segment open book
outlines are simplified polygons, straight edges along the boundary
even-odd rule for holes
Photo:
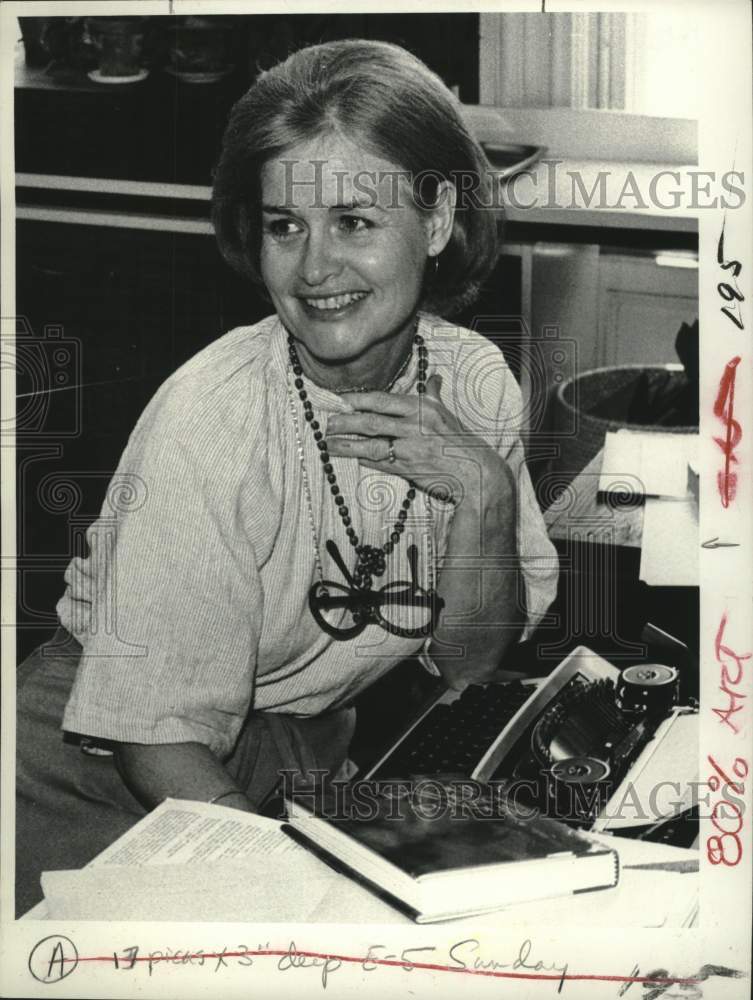
[[[444,796],[438,783],[431,781],[429,798],[415,790],[399,799],[373,785],[366,805],[362,789],[355,785],[337,797],[322,794],[313,806],[312,797],[288,802],[287,832],[337,869],[366,883],[406,909],[417,922],[428,922],[483,913],[511,904],[588,890],[611,888],[618,883],[619,863],[617,852],[595,843],[561,823],[544,817],[523,818],[510,809],[504,800],[488,795],[458,802],[451,785]]]

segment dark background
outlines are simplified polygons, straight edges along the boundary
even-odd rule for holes
[[[210,233],[173,232],[176,220],[208,221],[209,201],[113,194],[105,185],[72,192],[31,183],[17,186],[18,205],[68,213],[65,221],[17,220],[18,522],[18,641],[21,660],[57,625],[54,607],[64,588],[62,574],[72,554],[86,555],[84,532],[99,511],[110,478],[133,426],[159,384],[186,360],[234,326],[253,323],[272,311],[258,290],[243,282],[223,262]],[[39,19],[24,19],[24,32],[44,39],[28,72],[19,74],[15,94],[15,152],[17,173],[191,184],[210,186],[228,110],[261,71],[304,45],[337,38],[360,37],[393,41],[415,52],[469,103],[478,100],[478,14],[259,15],[226,18],[233,72],[214,84],[192,85],[164,72],[171,18],[147,18],[144,60],[152,71],[145,81],[118,87],[91,83],[85,72],[97,64],[92,50],[83,43],[83,19],[49,18],[41,35]],[[503,260],[484,293],[490,310],[519,316],[519,277],[515,260]],[[87,210],[148,218],[149,228],[91,225]]]

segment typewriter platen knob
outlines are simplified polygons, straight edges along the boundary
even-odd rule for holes
[[[603,780],[609,776],[610,772],[609,766],[606,762],[593,757],[585,756],[580,756],[559,760],[551,768],[551,774],[558,781],[577,785],[593,784]]]
[[[677,703],[679,694],[679,674],[677,669],[663,664],[640,664],[625,668],[621,673],[616,689],[616,702],[619,710],[632,715],[647,715],[653,718],[660,718],[666,716],[673,705]]]
[[[609,800],[609,787],[607,780],[610,774],[610,768],[608,762],[589,756],[574,756],[557,761],[550,769],[548,775],[548,794],[554,805],[555,810],[554,817],[566,822],[585,823],[590,824]]]

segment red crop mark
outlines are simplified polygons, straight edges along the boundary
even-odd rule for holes
[[[717,475],[717,484],[722,504],[726,508],[735,499],[737,488],[737,473],[730,468],[738,463],[734,451],[742,437],[742,428],[739,422],[734,419],[734,396],[737,367],[741,360],[740,356],[736,356],[727,363],[719,384],[719,388],[713,409],[714,415],[723,421],[725,429],[724,437],[715,437],[714,440],[724,454],[724,465]]]

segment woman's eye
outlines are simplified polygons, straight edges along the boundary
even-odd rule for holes
[[[340,228],[349,233],[353,233],[368,230],[371,226],[371,222],[361,216],[349,215],[343,215],[338,218]]]
[[[288,237],[293,236],[300,232],[300,228],[293,220],[281,218],[269,221],[265,227],[265,232],[269,233],[272,237],[279,240]]]

